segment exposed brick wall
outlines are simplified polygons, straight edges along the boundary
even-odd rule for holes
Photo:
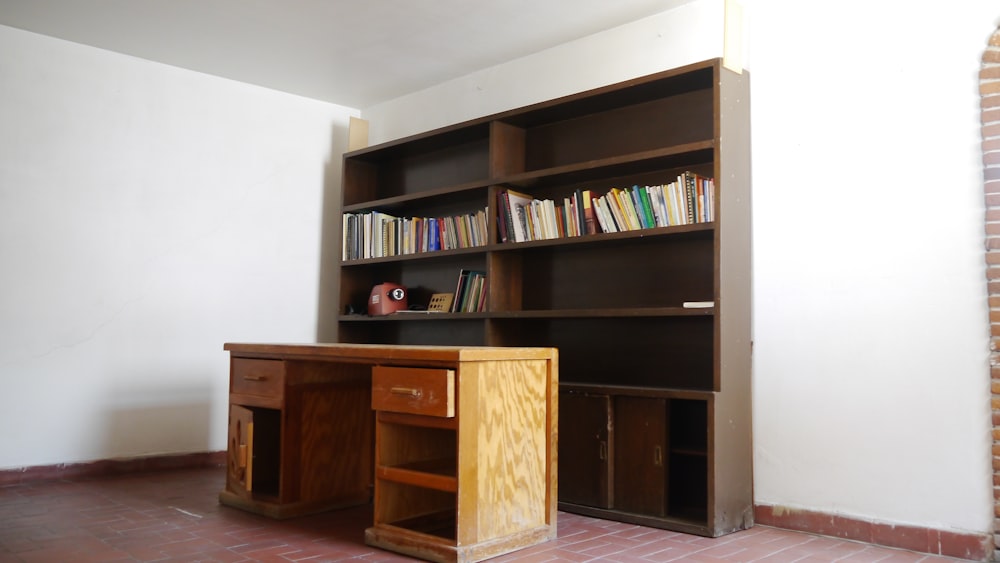
[[[992,36],[983,55],[979,81],[981,104],[982,147],[984,171],[986,214],[986,255],[991,328],[991,375],[993,442],[992,450],[993,462],[994,544],[996,552],[1000,553],[1000,484],[1000,28]]]

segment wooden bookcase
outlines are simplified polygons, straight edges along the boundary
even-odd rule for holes
[[[714,59],[420,134],[344,154],[343,209],[346,215],[377,211],[400,217],[447,217],[487,210],[488,231],[483,245],[466,248],[341,261],[339,340],[348,343],[558,347],[560,359],[559,506],[563,510],[715,537],[752,525],[750,279],[750,158],[749,75],[729,71]],[[666,184],[685,171],[714,179],[715,217],[711,222],[515,243],[500,241],[497,194],[507,189],[558,202],[584,188],[599,196],[613,187]],[[371,287],[387,281],[408,287],[410,304],[425,304],[432,293],[452,293],[461,269],[487,272],[485,310],[473,313],[414,313],[372,317],[348,311],[364,312]],[[711,302],[709,307],[686,308],[687,302]]]

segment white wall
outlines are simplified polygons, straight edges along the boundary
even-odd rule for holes
[[[991,529],[992,517],[988,304],[985,284],[983,184],[979,126],[978,72],[983,51],[998,22],[1000,7],[994,1],[974,0],[923,10],[914,2],[853,0],[826,5],[822,11],[806,2],[760,0],[752,3],[755,339],[755,483],[758,502],[813,508],[887,521],[975,531]]]
[[[529,56],[493,67],[362,110],[362,116],[369,121],[369,141],[373,144],[414,134],[450,124],[567,95],[721,55],[723,0],[700,0],[670,11]]]
[[[754,404],[755,502],[789,506],[871,520],[961,531],[988,532],[992,523],[988,308],[985,289],[983,203],[977,92],[979,60],[1000,14],[994,0],[971,0],[929,10],[914,2],[856,0],[822,4],[792,0],[745,0],[746,40],[752,87],[754,218]],[[722,54],[722,0],[703,0],[672,11],[495,67],[362,111],[377,142]]]
[[[227,365],[226,341],[315,341],[321,282],[321,225],[326,201],[339,201],[340,155],[345,149],[349,109],[165,66],[0,26],[0,429],[0,469],[156,454],[225,450]]]

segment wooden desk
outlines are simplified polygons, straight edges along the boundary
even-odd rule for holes
[[[552,539],[556,537],[558,360],[556,349],[335,344],[303,345],[239,344],[226,344],[231,360],[227,485],[218,498],[224,504],[279,518],[374,501],[374,522],[364,536],[368,544],[434,561],[451,562],[477,561]]]

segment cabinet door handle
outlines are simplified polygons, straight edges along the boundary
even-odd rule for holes
[[[421,390],[416,388],[400,387],[390,387],[390,393],[396,395],[403,395],[408,397],[419,398],[422,394]]]
[[[245,375],[244,374],[243,379],[247,381],[265,381],[268,379],[267,376],[261,375]]]
[[[245,468],[247,465],[247,447],[244,443],[238,446],[238,468]]]
[[[601,441],[599,449],[599,459],[605,462],[608,458],[608,449],[606,441]]]
[[[663,464],[662,448],[659,446],[655,446],[653,452],[653,462],[655,466],[662,466]]]

